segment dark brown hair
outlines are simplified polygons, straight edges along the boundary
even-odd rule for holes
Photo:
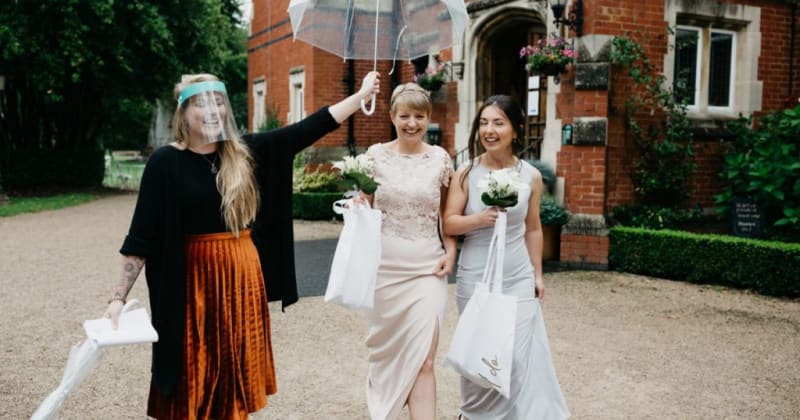
[[[495,106],[502,111],[509,120],[514,129],[515,137],[512,143],[512,154],[519,155],[522,151],[523,147],[521,139],[524,139],[524,114],[518,103],[512,96],[499,94],[489,96],[478,109],[472,123],[471,129],[468,141],[469,159],[468,168],[463,174],[459,181],[462,186],[472,167],[475,158],[485,151],[480,141],[479,135],[480,121],[482,113],[488,106]]]

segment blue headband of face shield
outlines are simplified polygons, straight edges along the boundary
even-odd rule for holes
[[[201,82],[190,85],[180,92],[178,99],[178,105],[179,107],[189,98],[199,93],[215,91],[223,93],[227,95],[227,92],[224,83],[217,81],[204,81],[206,82]]]

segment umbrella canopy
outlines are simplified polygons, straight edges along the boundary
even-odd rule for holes
[[[468,16],[463,0],[291,0],[288,10],[295,39],[301,40],[346,59],[372,59],[374,70],[376,60],[412,59],[437,52],[460,41],[468,21]],[[361,104],[366,114],[371,114]]]
[[[50,393],[31,416],[31,420],[49,420],[57,418],[59,410],[72,390],[82,382],[99,362],[103,355],[105,347],[124,344],[150,342],[157,341],[158,337],[151,324],[144,308],[131,311],[131,309],[139,305],[139,301],[131,298],[123,307],[118,330],[111,331],[111,320],[107,318],[87,321],[83,324],[89,337],[71,348],[61,382],[55,390]],[[97,330],[98,324],[108,323],[108,328]]]
[[[291,0],[289,10],[294,37],[346,59],[411,59],[437,52],[460,41],[468,21],[468,16],[463,0]]]

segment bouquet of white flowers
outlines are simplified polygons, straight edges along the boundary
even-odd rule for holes
[[[347,156],[341,161],[333,162],[332,167],[340,172],[343,181],[351,191],[361,190],[366,194],[373,194],[377,188],[379,184],[374,181],[374,161],[370,156],[362,154],[355,157]]]
[[[482,192],[481,199],[486,206],[512,207],[517,204],[519,190],[527,185],[520,178],[519,172],[511,168],[491,171],[478,183],[478,189]]]

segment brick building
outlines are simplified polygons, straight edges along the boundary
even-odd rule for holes
[[[378,62],[384,88],[373,117],[357,114],[340,129],[324,138],[307,153],[308,159],[322,161],[339,158],[350,150],[361,151],[372,143],[391,140],[392,130],[388,115],[389,94],[394,84],[411,81],[416,69],[435,62],[450,62],[451,81],[434,94],[433,122],[441,131],[441,143],[459,163],[464,160],[469,125],[481,100],[493,92],[515,95],[527,111],[528,153],[555,167],[558,177],[557,196],[574,216],[561,233],[561,261],[600,266],[607,264],[608,242],[604,215],[616,206],[634,201],[630,172],[632,146],[626,138],[624,116],[621,111],[632,80],[608,62],[613,36],[635,34],[642,40],[649,60],[673,83],[676,69],[692,72],[694,97],[690,98],[689,115],[696,128],[695,157],[698,164],[690,204],[712,209],[712,196],[722,189],[716,176],[721,161],[719,125],[725,120],[784,107],[787,98],[798,96],[798,10],[797,1],[761,0],[700,1],[696,0],[569,0],[567,9],[583,22],[572,27],[554,24],[553,10],[547,0],[468,0],[470,21],[461,44],[419,62],[398,62],[393,76],[388,76],[391,62]],[[354,91],[364,74],[372,68],[372,62],[348,61],[293,39],[287,8],[289,0],[254,0],[250,36],[248,41],[250,100],[248,125],[252,131],[262,125],[270,112],[287,124]],[[573,41],[581,54],[571,71],[559,78],[528,75],[518,55],[520,47],[559,32]],[[691,48],[675,48],[677,38],[695,40]],[[571,141],[562,142],[562,127],[572,128]]]

